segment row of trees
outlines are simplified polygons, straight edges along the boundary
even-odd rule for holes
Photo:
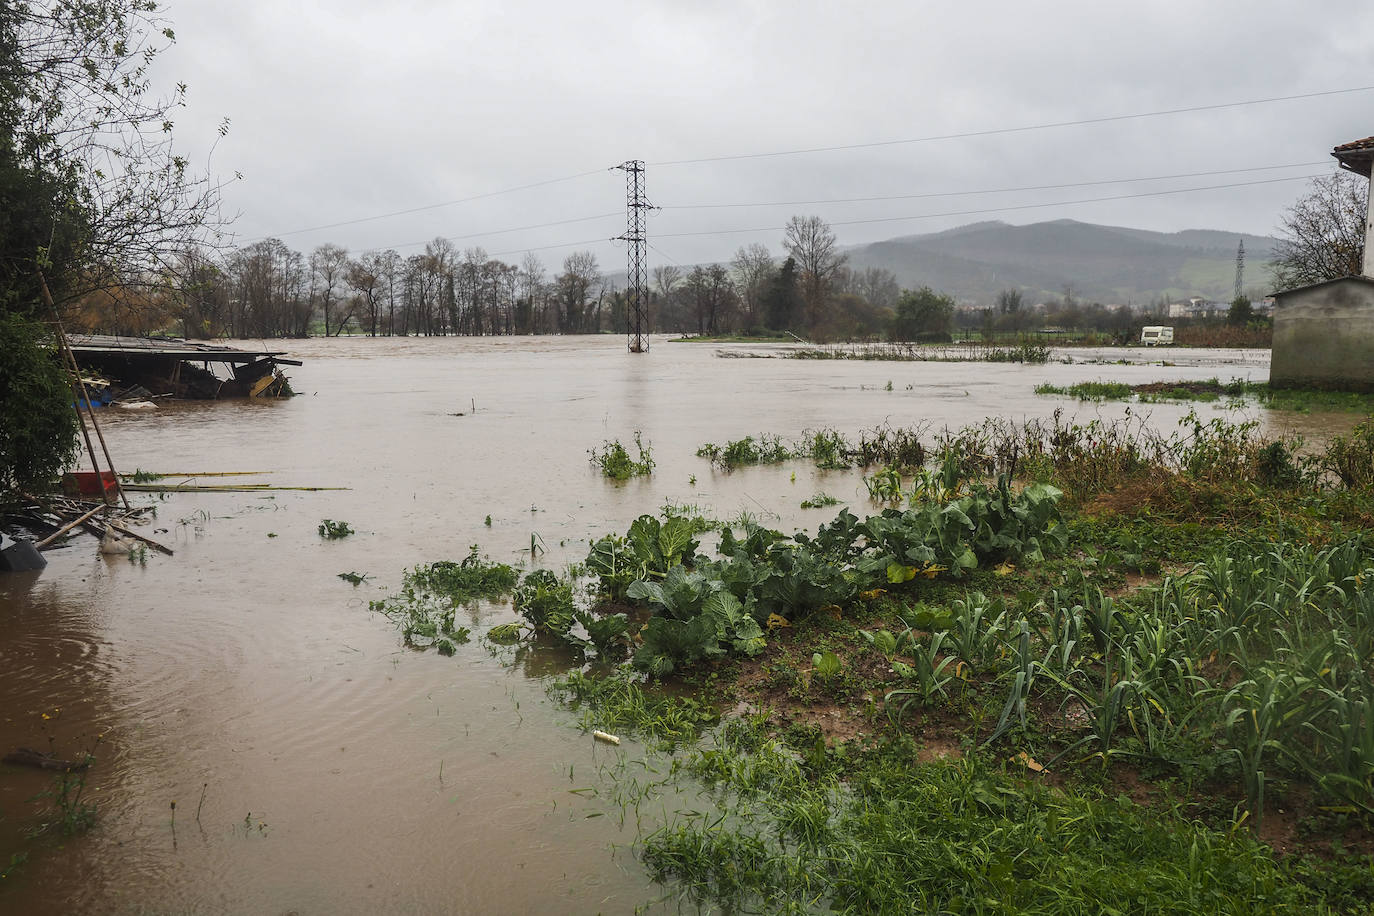
[[[104,284],[81,299],[80,322],[90,328],[130,334],[177,327],[189,336],[284,337],[361,332],[374,335],[483,335],[618,332],[626,327],[626,291],[606,275],[592,252],[573,252],[552,270],[531,252],[516,264],[490,257],[482,248],[457,249],[449,240],[437,237],[420,253],[404,257],[394,250],[367,251],[355,256],[336,244],[324,244],[306,254],[272,238],[215,257],[201,248],[180,254],[165,284]],[[818,216],[793,216],[784,232],[781,258],[759,243],[741,246],[729,262],[689,267],[665,263],[654,268],[647,300],[651,327],[661,331],[714,334],[787,332],[822,339],[886,336],[895,339],[935,339],[959,327],[1018,332],[1045,323],[1067,328],[1125,333],[1137,319],[1133,312],[1077,301],[1068,287],[1061,298],[1031,307],[1017,290],[1006,290],[987,309],[957,311],[949,298],[928,289],[902,291],[893,272],[873,267],[851,269],[832,229]],[[1340,173],[1320,180],[1286,215],[1276,274],[1281,284],[1294,285],[1357,272],[1363,239],[1364,186],[1358,177]]]
[[[77,321],[85,327],[120,333],[142,333],[174,326],[190,336],[293,337],[360,332],[373,335],[490,335],[622,331],[626,325],[626,292],[606,275],[593,252],[579,251],[568,255],[557,269],[549,269],[533,252],[514,264],[491,257],[481,248],[457,249],[449,240],[437,237],[420,253],[404,257],[394,250],[367,251],[355,256],[339,245],[325,244],[306,254],[272,238],[217,256],[199,248],[180,255],[167,283],[150,288],[140,285],[95,291],[80,301]],[[652,328],[706,334],[781,331],[828,336],[866,336],[884,333],[890,323],[901,291],[893,273],[875,268],[849,269],[829,227],[817,217],[795,217],[788,228],[781,260],[760,243],[741,247],[729,263],[681,267],[669,264],[655,267],[647,297]]]

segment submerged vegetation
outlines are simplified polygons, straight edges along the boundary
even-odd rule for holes
[[[746,519],[720,526],[701,507],[671,505],[591,544],[586,560],[563,577],[542,569],[503,581],[523,622],[492,629],[492,642],[551,641],[597,661],[552,687],[581,717],[581,726],[639,735],[653,747],[677,748],[713,728],[706,742],[679,755],[650,794],[686,780],[700,783],[707,801],[646,825],[636,846],[648,869],[699,905],[729,910],[883,912],[1366,912],[1374,881],[1374,543],[1364,534],[1374,513],[1374,418],[1316,451],[1260,436],[1257,423],[1186,416],[1172,433],[1155,431],[1131,413],[1117,422],[996,421],[926,436],[924,427],[865,435],[866,453],[834,431],[746,441],[846,467],[866,454],[903,455],[865,478],[877,512],[862,518],[845,508],[814,533],[783,534]],[[697,538],[715,529],[720,541],[708,551]],[[406,641],[435,639],[411,627]]]
[[[342,539],[356,533],[356,530],[352,528],[348,522],[328,519],[323,519],[316,528],[320,537],[330,540]]]
[[[787,352],[787,358],[811,360],[851,360],[921,362],[987,362],[1006,363],[1015,362],[1037,364],[1048,362],[1051,354],[1048,347],[1034,343],[1021,343],[1010,347],[979,343],[950,344],[947,337],[946,342],[929,344],[891,341],[859,344],[838,344],[822,348],[816,347],[801,348]]]
[[[1079,400],[1137,400],[1143,403],[1166,401],[1189,401],[1214,402],[1225,398],[1250,400],[1270,409],[1306,412],[1313,409],[1354,411],[1366,414],[1374,413],[1374,394],[1300,389],[1272,388],[1266,383],[1237,378],[1224,382],[1214,378],[1198,381],[1157,382],[1134,385],[1116,382],[1089,381],[1060,387],[1047,383],[1035,387],[1036,394],[1073,397]]]
[[[470,629],[455,624],[457,609],[462,605],[476,600],[497,598],[510,594],[518,579],[518,572],[508,564],[494,563],[480,556],[478,547],[474,545],[461,562],[441,561],[417,567],[407,572],[397,593],[369,603],[369,608],[386,616],[401,629],[406,645],[417,649],[434,648],[445,656],[454,654],[456,645],[468,642]]]
[[[638,454],[638,459],[632,458],[624,445],[618,439],[605,441],[600,448],[589,450],[591,463],[598,465],[603,475],[607,478],[619,481],[624,481],[637,476],[647,476],[651,474],[655,465],[652,455],[651,446],[644,444],[640,431],[635,431],[634,436],[634,444]]]
[[[764,434],[757,437],[749,436],[728,442],[724,446],[708,443],[699,448],[696,454],[709,459],[714,464],[726,470],[746,465],[769,464],[778,463],[797,457],[804,457],[797,446],[786,443],[780,436]]]
[[[907,428],[884,425],[860,432],[857,442],[851,442],[839,431],[827,428],[806,431],[795,440],[772,434],[760,434],[726,442],[723,446],[708,442],[697,450],[697,456],[709,459],[719,470],[730,471],[743,466],[780,463],[790,460],[811,460],[818,468],[831,470],[883,464],[904,468],[916,468],[926,463],[927,451],[920,437],[925,431],[923,427]]]

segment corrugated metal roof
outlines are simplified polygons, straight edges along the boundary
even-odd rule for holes
[[[285,364],[300,365],[299,361],[282,358],[286,351],[248,351],[236,348],[174,338],[137,338],[102,335],[84,335],[68,334],[69,347],[75,352],[93,354],[166,357],[197,362],[249,363],[266,358]]]

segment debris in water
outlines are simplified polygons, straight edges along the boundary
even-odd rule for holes
[[[46,566],[46,561],[38,552],[33,544],[26,540],[16,540],[0,532],[0,571],[11,571],[15,572],[41,570]]]
[[[33,767],[39,769],[72,772],[88,769],[89,761],[85,762],[61,760],[50,754],[27,748],[18,748],[3,758],[3,762],[8,764]]]
[[[126,556],[132,553],[134,548],[134,543],[130,540],[123,538],[108,529],[100,541],[99,550],[102,555],[111,556]]]

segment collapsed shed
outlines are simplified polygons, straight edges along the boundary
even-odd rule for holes
[[[136,338],[101,335],[67,335],[70,349],[82,373],[98,375],[121,389],[143,388],[151,395],[189,399],[211,399],[235,397],[284,397],[292,393],[288,379],[279,367],[283,365],[300,366],[302,362],[284,357],[285,351],[253,351],[174,338]]]

